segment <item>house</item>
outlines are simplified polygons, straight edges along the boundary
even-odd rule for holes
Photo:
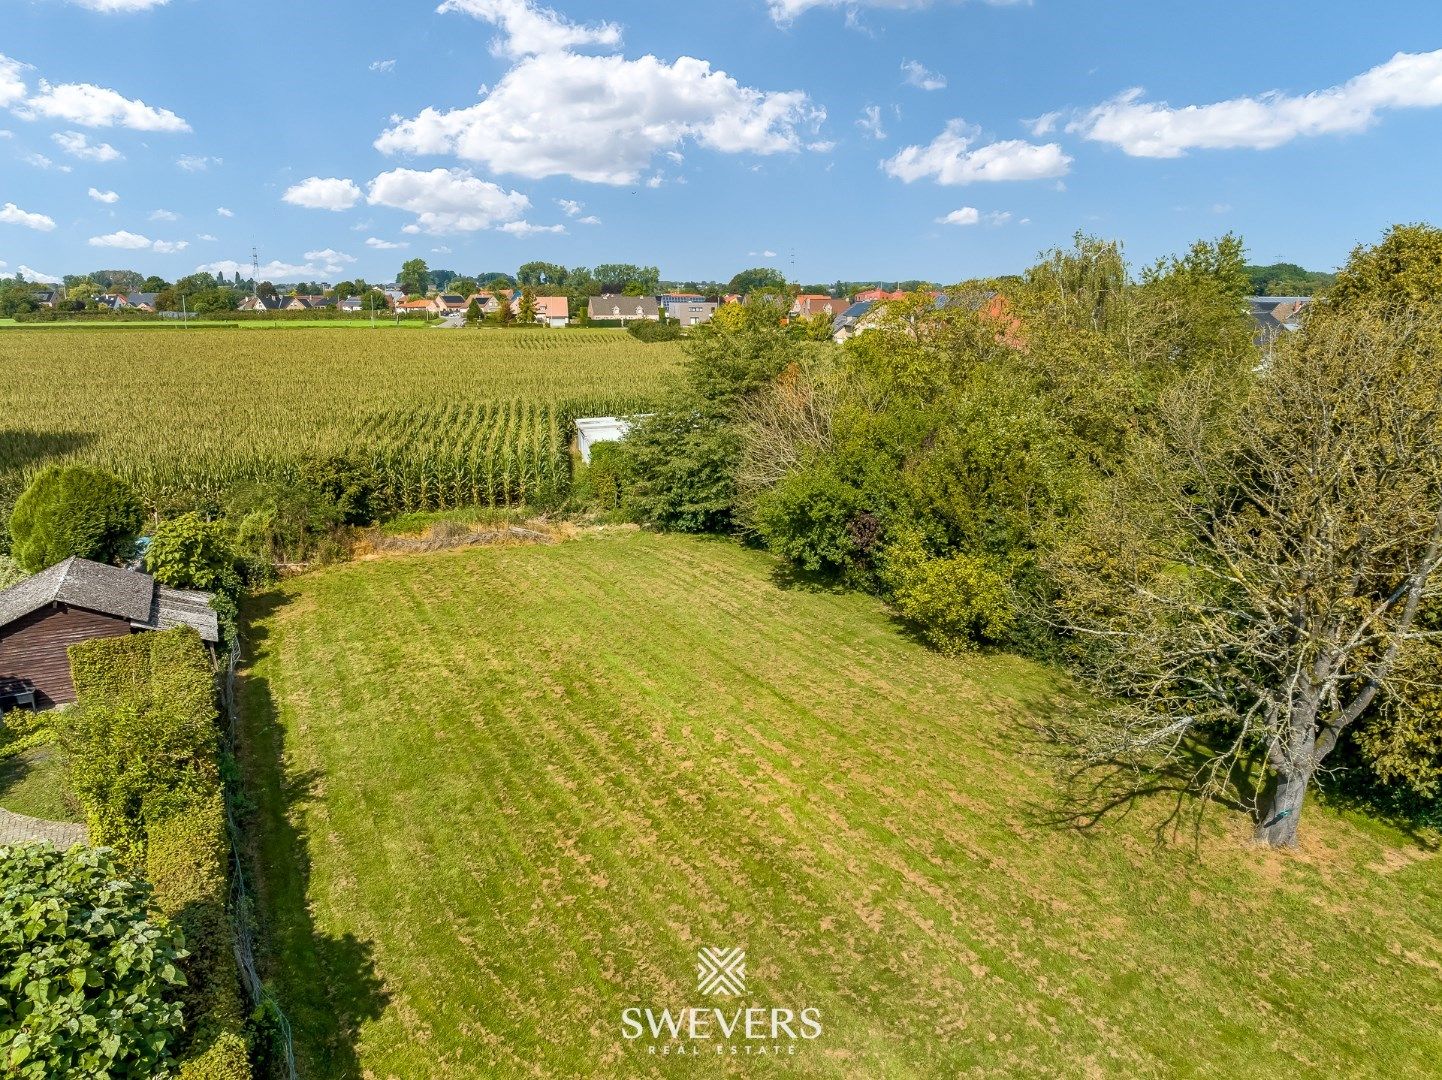
[[[320,295],[297,295],[286,300],[283,309],[291,311],[331,309],[335,303],[333,299]]]
[[[339,313],[350,314],[360,313],[368,309],[364,298],[357,296],[352,296],[341,299],[337,301],[336,306]]]
[[[432,310],[441,315],[462,314],[466,311],[468,303],[465,298],[457,294],[440,294],[433,298],[432,305]]]
[[[831,297],[825,294],[801,294],[796,297],[789,312],[791,318],[808,319],[817,315],[825,315],[832,318],[840,314],[850,305],[848,301]]]
[[[619,321],[624,323],[628,321],[641,320],[659,321],[661,317],[660,307],[654,297],[636,297],[612,294],[590,297],[588,303],[588,318],[593,321]]]
[[[848,340],[862,329],[861,322],[879,301],[873,300],[863,300],[852,304],[833,320],[833,340],[839,344]]]
[[[597,444],[608,442],[619,442],[628,434],[631,424],[629,419],[614,417],[591,417],[577,419],[575,423],[577,434],[577,446],[583,462],[590,464],[592,448]]]
[[[902,299],[908,294],[901,290],[889,291],[878,288],[873,288],[856,293],[854,302],[879,302]]]
[[[407,299],[407,294],[397,286],[393,285],[389,285],[380,290],[390,300],[393,305],[397,305],[403,302]]]
[[[36,706],[44,709],[76,700],[67,651],[70,645],[85,641],[190,625],[212,647],[219,642],[218,620],[208,594],[176,590],[159,584],[149,574],[73,557],[0,592],[0,695],[33,694]]]
[[[426,314],[435,310],[433,302],[428,299],[418,299],[416,300],[403,300],[395,305],[395,310],[401,313],[410,315],[419,314]]]
[[[244,298],[238,307],[238,311],[273,311],[280,310],[287,301],[281,298],[275,297],[252,296]]]
[[[552,297],[533,296],[534,322],[553,328],[562,328],[569,324],[569,301],[567,297]],[[510,302],[512,314],[519,315],[522,298],[518,296]]]
[[[60,301],[64,299],[63,294],[57,288],[43,287],[31,291],[31,297],[41,308],[52,308]]]
[[[1247,297],[1249,312],[1256,326],[1255,344],[1266,351],[1283,335],[1301,329],[1301,317],[1313,300],[1308,297],[1268,297]]]
[[[662,308],[666,308],[675,303],[696,302],[704,302],[707,298],[703,295],[691,293],[669,293],[656,296],[658,303]]]
[[[125,295],[120,306],[145,312],[155,312],[158,293],[132,291]]]
[[[675,320],[683,326],[694,326],[708,323],[712,318],[719,305],[717,303],[698,300],[668,302],[665,306],[668,318]]]

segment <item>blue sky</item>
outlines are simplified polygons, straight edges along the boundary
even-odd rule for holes
[[[1231,229],[1244,236],[1255,259],[1331,268],[1394,221],[1442,220],[1442,4],[1396,0],[1364,10],[1351,3],[1160,3],[1155,0],[729,0],[724,4],[507,0],[365,0],[306,8],[222,5],[209,0],[0,0],[0,274],[52,275],[126,266],[172,278],[202,267],[247,267],[255,245],[267,277],[389,280],[407,256],[469,273],[514,269],[521,261],[657,263],[667,278],[726,278],[746,266],[772,264],[803,281],[921,277],[944,281],[1016,271],[1079,229],[1122,240],[1138,263]]]

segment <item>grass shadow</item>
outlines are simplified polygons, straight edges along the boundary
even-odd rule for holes
[[[83,449],[94,440],[94,435],[80,432],[32,431],[0,428],[0,462],[6,462],[4,471],[16,474],[24,473],[33,466],[50,459],[75,453]]]
[[[381,1016],[389,1001],[376,967],[374,943],[350,933],[332,934],[317,926],[308,896],[311,871],[309,840],[302,823],[303,808],[317,800],[324,777],[317,771],[286,771],[286,734],[268,678],[254,673],[256,663],[266,658],[271,644],[264,622],[288,601],[284,593],[274,591],[248,599],[241,612],[247,652],[238,685],[240,757],[248,809],[245,831],[256,901],[263,978],[273,989],[292,1027],[299,1071],[306,1077],[350,1078],[364,1076],[356,1048],[362,1025]]]

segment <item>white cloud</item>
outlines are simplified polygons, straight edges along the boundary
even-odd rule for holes
[[[27,86],[23,73],[28,66],[0,53],[0,107],[6,107],[23,100],[27,92]]]
[[[856,125],[865,133],[872,138],[883,141],[887,136],[881,120],[881,107],[876,105],[868,105],[863,110],[862,116],[856,121]]]
[[[61,284],[62,278],[38,271],[22,263],[16,270],[25,277],[27,281],[44,284]]]
[[[28,164],[34,167],[45,170],[54,169],[67,174],[72,171],[71,165],[57,164],[47,156],[37,153],[31,153],[24,156],[23,160]]]
[[[367,203],[409,211],[417,215],[416,222],[404,231],[439,234],[474,231],[520,221],[531,201],[516,190],[507,191],[492,182],[480,180],[467,170],[438,168],[427,172],[399,169],[380,174],[369,184]]]
[[[144,249],[152,247],[152,241],[145,236],[122,230],[114,233],[99,236],[91,237],[88,242],[90,246],[136,250]]]
[[[210,234],[202,233],[197,236],[197,240],[204,242],[216,242],[218,238]]]
[[[14,139],[14,132],[8,129],[0,129],[0,139]]]
[[[304,256],[306,260],[333,264],[338,263],[355,263],[357,258],[330,248],[322,250],[306,252]]]
[[[953,211],[942,217],[937,219],[938,223],[960,226],[968,226],[978,224],[981,216],[979,210],[974,207],[966,206]]]
[[[113,191],[102,191],[92,186],[88,191],[88,196],[95,201],[106,204],[113,204],[120,200],[119,194]]]
[[[158,209],[149,214],[149,220],[153,221],[168,222],[178,221],[180,217],[179,213],[165,209]]]
[[[225,207],[218,207],[216,211],[217,215],[223,218],[232,218],[235,216],[233,211]]]
[[[1023,121],[1024,124],[1034,137],[1043,137],[1052,133],[1064,114],[1058,111],[1044,113],[1041,116]]]
[[[578,218],[578,223],[584,225],[602,225],[601,219],[594,215],[588,215],[579,219]]]
[[[438,254],[447,255],[452,254],[452,249],[445,245],[430,249],[433,254]]]
[[[568,217],[575,217],[580,214],[585,205],[577,201],[568,199],[557,199],[556,202]]]
[[[396,250],[406,248],[409,244],[403,243],[385,241],[376,237],[369,237],[365,242],[366,246],[376,250]]]
[[[846,11],[848,25],[854,25],[857,9],[865,7],[896,10],[925,8],[931,6],[932,0],[768,0],[768,7],[775,22],[782,26],[788,25],[797,17],[812,9],[842,9]],[[1014,6],[1029,5],[1032,0],[983,0],[992,6]]]
[[[1201,106],[1176,107],[1142,101],[1142,89],[1133,89],[1083,114],[1066,128],[1091,140],[1115,145],[1133,157],[1176,158],[1193,149],[1270,149],[1303,137],[1361,132],[1374,124],[1383,110],[1442,106],[1442,50],[1424,53],[1403,53],[1342,84],[1303,95],[1289,95],[1275,90],[1256,97],[1241,97]]]
[[[153,243],[152,248],[155,252],[162,254],[170,254],[182,251],[189,247],[188,241],[176,241],[172,242],[158,240]]]
[[[392,73],[395,69],[397,63],[396,59],[374,60],[369,66],[369,71],[385,74]]]
[[[557,12],[529,0],[445,0],[437,10],[441,13],[456,12],[468,14],[497,27],[501,32],[491,47],[494,54],[514,58],[560,52],[574,48],[592,46],[617,47],[621,42],[621,27],[609,22],[590,25],[576,24]]]
[[[498,231],[504,232],[515,236],[524,237],[539,233],[565,234],[567,230],[564,225],[560,224],[545,226],[538,225],[522,220],[503,224],[497,227]]]
[[[520,60],[476,105],[444,112],[430,107],[411,119],[398,118],[374,143],[384,153],[449,154],[486,165],[490,170],[537,179],[561,174],[594,183],[628,184],[637,182],[655,156],[690,140],[722,153],[770,154],[800,150],[803,129],[815,130],[826,116],[802,91],[770,92],[747,87],[703,60],[683,56],[670,65],[652,55],[629,61],[621,57],[550,53]]]
[[[56,226],[53,219],[43,214],[27,212],[21,209],[11,202],[7,202],[0,209],[0,223],[21,226],[37,231],[48,232],[54,230]]]
[[[309,263],[295,264],[274,260],[259,267],[260,279],[274,282],[323,279],[334,272]],[[248,279],[251,275],[252,269],[249,264],[242,264],[229,259],[198,265],[196,272],[220,274],[230,277],[238,273]]]
[[[90,84],[69,84],[53,85],[42,79],[37,94],[27,98],[14,109],[24,119],[46,118],[60,120],[86,127],[122,127],[139,131],[188,133],[191,129],[187,122],[170,110],[150,106],[142,101],[129,99],[114,90]]]
[[[909,183],[921,178],[930,178],[943,185],[964,185],[977,182],[1020,181],[1063,176],[1069,172],[1072,159],[1055,143],[1039,145],[1019,140],[1008,140],[975,146],[980,131],[961,120],[952,120],[929,145],[910,145],[882,164],[888,174]]]
[[[218,166],[223,164],[223,158],[200,155],[183,155],[176,160],[176,165],[185,172],[205,172],[212,166]]]
[[[282,196],[283,201],[305,208],[326,210],[336,212],[347,210],[354,206],[362,197],[361,189],[350,179],[340,178],[323,178],[312,176],[289,188]]]
[[[943,89],[947,86],[947,79],[942,75],[927,69],[920,61],[906,60],[900,66],[905,75],[905,81],[909,84],[925,91],[935,91]]]
[[[111,162],[123,159],[122,153],[108,143],[91,143],[84,133],[72,131],[52,133],[51,138],[63,151],[77,158],[103,163]]]
[[[144,11],[167,4],[168,0],[70,0],[71,3],[90,10],[105,13],[127,13]]]

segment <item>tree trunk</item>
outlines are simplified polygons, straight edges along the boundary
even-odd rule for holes
[[[1255,839],[1272,847],[1295,847],[1302,806],[1312,778],[1310,772],[1295,771],[1275,776],[1269,798],[1256,830]]]

